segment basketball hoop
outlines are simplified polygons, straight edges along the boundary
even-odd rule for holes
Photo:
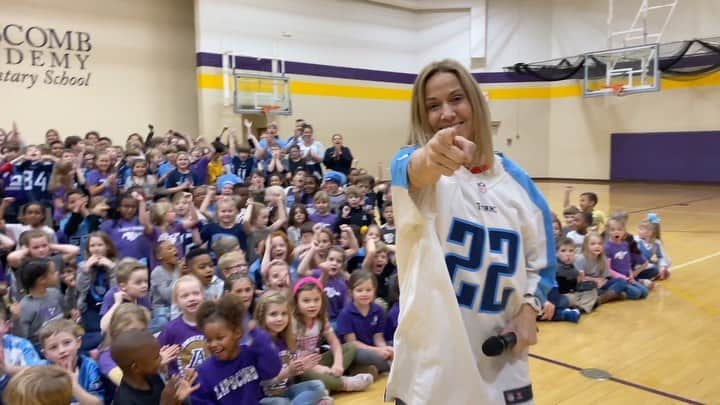
[[[263,115],[267,116],[274,111],[279,109],[280,107],[281,106],[273,105],[263,105],[265,106],[261,106],[261,111]]]
[[[605,89],[611,89],[615,96],[623,96],[624,94],[625,86],[622,84],[617,83],[619,84],[606,85],[602,87]]]

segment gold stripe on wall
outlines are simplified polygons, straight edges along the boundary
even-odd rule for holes
[[[402,88],[379,87],[359,85],[321,83],[316,82],[292,80],[290,84],[290,93],[300,95],[325,96],[349,98],[396,100],[406,101],[410,99],[411,93],[410,86]],[[481,86],[488,94],[490,100],[531,99],[543,99],[577,97],[582,97],[582,86],[578,84],[523,87],[501,87]],[[661,90],[667,90],[700,87],[720,86],[720,72],[696,80],[678,81],[662,79]],[[223,90],[223,78],[221,74],[203,73],[197,73],[198,89],[210,89]]]

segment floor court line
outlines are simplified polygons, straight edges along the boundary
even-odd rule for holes
[[[671,266],[672,271],[673,271],[686,267],[711,259],[715,257],[720,256],[720,251],[714,253],[694,259],[690,261],[674,266]]]
[[[703,403],[687,398],[683,397],[657,389],[614,377],[610,377],[609,381],[617,383],[648,392],[649,393],[668,398],[684,403],[696,405],[703,405]],[[574,370],[579,372],[583,368],[566,363],[530,353],[529,356],[538,360],[544,361],[558,366]]]

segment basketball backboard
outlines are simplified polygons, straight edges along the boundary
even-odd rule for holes
[[[661,82],[658,64],[659,44],[650,44],[624,48],[585,53],[584,58],[583,96],[588,97],[608,95],[624,95],[636,93],[659,91]]]

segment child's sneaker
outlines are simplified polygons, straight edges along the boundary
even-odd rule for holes
[[[577,309],[564,309],[561,313],[561,320],[575,323],[579,322],[581,312]]]
[[[649,290],[651,290],[655,287],[655,283],[651,280],[647,279],[640,279],[639,282]]]
[[[359,374],[350,377],[346,376],[342,377],[342,380],[344,385],[345,391],[362,391],[368,388],[374,381],[372,375],[368,374]]]
[[[379,375],[378,369],[373,365],[356,365],[347,370],[348,375],[352,376],[360,374],[369,374],[373,377],[373,381],[377,380]]]

